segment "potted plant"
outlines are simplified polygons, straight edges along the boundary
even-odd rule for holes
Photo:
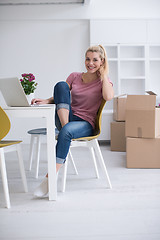
[[[31,101],[34,97],[34,92],[37,86],[37,83],[35,81],[35,76],[31,73],[25,73],[21,75],[23,77],[20,80],[21,84],[23,88],[27,98],[30,104]]]

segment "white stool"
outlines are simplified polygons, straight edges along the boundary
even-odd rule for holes
[[[29,133],[31,136],[30,146],[29,161],[29,170],[31,171],[33,159],[33,155],[34,147],[35,140],[37,140],[36,147],[36,165],[35,178],[38,178],[39,166],[40,155],[41,143],[41,139],[44,135],[45,137],[47,133],[46,130],[46,128],[40,128],[36,129],[33,129],[28,131],[28,135]],[[69,150],[69,158],[71,161],[71,163],[75,172],[76,175],[78,175],[78,172],[73,159],[71,152]],[[54,130],[56,131],[56,135],[58,134],[57,131],[58,130]]]

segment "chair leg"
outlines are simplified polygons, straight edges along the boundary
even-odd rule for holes
[[[16,147],[19,163],[20,171],[21,175],[24,188],[25,192],[28,192],[28,188],[27,183],[25,172],[24,164],[22,154],[21,148],[19,144],[18,143]]]
[[[106,178],[107,178],[107,182],[110,189],[112,189],[112,187],[108,173],[106,168],[102,154],[99,146],[98,141],[97,139],[93,139],[95,140],[91,140],[93,141],[93,145],[97,156],[99,160],[100,164]]]
[[[68,157],[70,158],[71,162],[72,165],[76,175],[78,175],[78,172],[74,161],[70,148],[69,150]]]
[[[37,138],[36,154],[36,167],[35,178],[38,178],[39,166],[40,154],[41,140],[41,135],[38,135]]]
[[[29,160],[29,171],[31,171],[33,158],[33,152],[34,148],[35,136],[33,135],[31,135],[30,146]]]
[[[96,176],[99,180],[99,174],[96,160],[94,151],[93,147],[89,147],[89,149],[91,153],[94,165],[95,169]]]
[[[68,155],[66,159],[66,160],[63,166],[63,167],[62,171],[63,169],[62,177],[62,184],[61,191],[64,192],[65,192],[66,182],[67,169],[68,165]]]
[[[4,150],[2,149],[0,149],[0,166],[2,178],[2,180],[4,192],[6,204],[7,209],[8,207],[9,209],[11,205],[10,204],[10,200],[8,186],[7,175],[6,170],[5,159],[4,154]]]

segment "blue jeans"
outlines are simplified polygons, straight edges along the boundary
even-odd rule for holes
[[[64,163],[68,153],[70,145],[72,139],[90,136],[93,135],[93,128],[91,124],[77,116],[73,115],[71,107],[71,101],[70,90],[68,84],[65,82],[59,82],[55,85],[54,90],[54,101],[56,105],[55,122],[57,128],[58,128],[59,132],[56,147],[56,162],[60,164]],[[61,125],[57,112],[60,108],[64,108],[69,110],[69,121],[62,129]]]

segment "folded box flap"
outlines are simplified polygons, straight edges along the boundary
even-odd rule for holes
[[[156,95],[128,95],[127,97],[126,110],[154,110],[156,105]]]
[[[148,93],[150,95],[158,95],[152,91],[146,91],[146,93]]]

